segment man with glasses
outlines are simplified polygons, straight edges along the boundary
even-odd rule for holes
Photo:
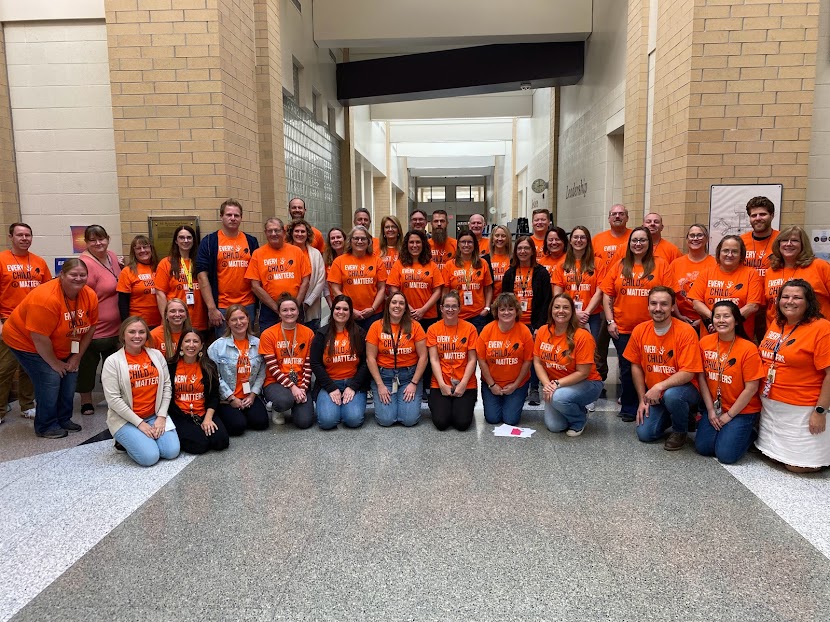
[[[46,262],[41,257],[29,252],[33,239],[33,231],[28,224],[18,222],[9,226],[10,249],[0,253],[0,333],[2,333],[2,325],[30,291],[41,284],[53,278]],[[35,419],[34,387],[31,380],[10,350],[0,338],[0,424],[6,412],[14,375],[19,371],[18,394],[21,416],[28,419]]]
[[[217,231],[209,234],[201,241],[196,260],[197,273],[199,285],[208,313],[209,324],[215,328],[218,336],[224,332],[224,310],[234,304],[240,304],[246,307],[252,326],[256,315],[256,298],[251,289],[250,282],[244,279],[252,253],[260,246],[256,238],[243,232],[240,227],[243,211],[240,203],[234,199],[228,199],[220,205],[221,228]]]
[[[307,255],[297,247],[285,243],[286,233],[283,221],[277,218],[269,218],[265,224],[265,233],[269,244],[261,247],[254,252],[245,275],[246,279],[250,282],[252,290],[261,303],[259,324],[261,332],[279,322],[279,315],[277,309],[277,301],[282,293],[287,293],[295,297],[301,304],[301,309],[309,286],[311,267]]]
[[[433,260],[442,272],[445,265],[454,258],[457,251],[457,243],[455,239],[448,236],[448,215],[446,211],[438,209],[434,211],[432,215],[432,237],[429,241]]]
[[[426,235],[427,217],[427,213],[420,209],[416,209],[411,213],[409,223],[409,231],[423,231]]]
[[[629,218],[627,208],[620,204],[615,204],[610,208],[608,220],[611,229],[599,233],[591,238],[598,278],[596,282],[600,283],[608,270],[615,261],[619,260],[618,248],[622,248],[624,254],[627,243],[631,230],[626,226]],[[610,342],[606,318],[603,311],[599,336],[595,353],[595,364],[603,382],[607,379],[608,369],[607,359]],[[606,389],[602,390],[601,398],[606,396]]]
[[[305,219],[306,210],[305,201],[298,197],[293,197],[288,204],[288,208],[292,221],[302,220]],[[313,239],[311,246],[321,252],[324,252],[325,245],[323,233],[318,229],[312,226]]]

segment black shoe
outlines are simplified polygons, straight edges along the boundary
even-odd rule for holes
[[[626,414],[621,414],[620,417],[622,421],[627,423],[634,422],[636,418],[635,415],[633,415],[625,413]]]
[[[540,405],[540,397],[538,389],[533,389],[529,392],[528,399],[528,404],[532,406],[536,406]]]
[[[52,428],[43,433],[35,432],[37,437],[52,439],[57,439],[66,437],[68,434],[67,430],[60,428]]]
[[[124,452],[126,451],[124,447],[117,441],[115,441],[114,446],[117,451],[120,451]]]
[[[599,397],[602,399],[606,399],[607,397],[607,392],[605,388],[603,388]]]
[[[82,430],[82,426],[76,423],[70,421],[61,427],[68,432],[79,432]]]

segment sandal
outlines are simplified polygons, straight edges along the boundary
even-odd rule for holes
[[[91,403],[86,403],[81,405],[81,415],[90,416],[95,414],[95,406]]]

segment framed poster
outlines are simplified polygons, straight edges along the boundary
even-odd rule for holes
[[[199,216],[149,216],[148,223],[149,237],[156,251],[158,258],[161,259],[169,255],[174,232],[180,225],[187,225],[191,227],[195,230],[198,239],[201,239],[200,233]],[[198,244],[194,244],[194,248],[191,252],[191,256],[195,258],[196,251],[198,248]]]
[[[724,236],[732,234],[739,235],[751,229],[746,211],[746,204],[752,198],[758,196],[764,196],[770,199],[775,207],[775,213],[772,225],[775,230],[780,229],[780,211],[783,189],[783,184],[758,184],[756,185],[712,185],[710,196],[710,216],[709,225],[710,235],[709,252],[714,255],[717,245]]]

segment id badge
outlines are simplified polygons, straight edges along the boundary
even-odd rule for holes
[[[78,354],[80,351],[80,343],[77,341],[72,340],[74,341],[71,341],[70,348],[71,354]]]
[[[583,308],[583,303],[582,301],[578,299],[574,301],[575,307],[575,311],[578,312],[582,312]]]
[[[720,399],[716,399],[713,403],[713,407],[715,412],[716,417],[720,417],[722,413],[722,403]]]
[[[766,379],[766,382],[770,384],[770,385],[774,384],[775,380],[776,372],[775,368],[771,367],[768,371]]]
[[[156,293],[156,289],[155,287],[151,287],[150,290],[151,295],[155,295]]]
[[[398,392],[399,386],[399,379],[397,375],[395,375],[393,379],[392,385],[392,389],[391,391],[393,394]]]
[[[186,294],[186,304],[189,305],[194,305],[195,303],[195,295],[193,292],[189,291]]]
[[[473,296],[471,291],[464,291],[463,294],[463,305],[466,306],[471,306],[473,303]]]
[[[528,304],[526,300],[522,300],[521,303],[521,309],[523,313],[528,311]]]
[[[242,385],[242,389],[243,393],[247,395],[251,393],[251,387],[250,382],[243,382]]]

